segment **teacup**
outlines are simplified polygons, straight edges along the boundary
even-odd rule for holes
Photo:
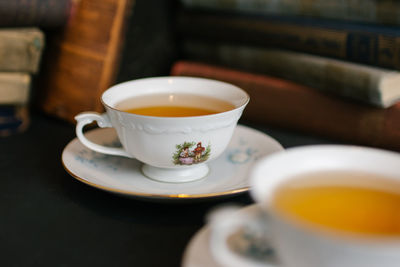
[[[107,113],[84,112],[77,115],[76,134],[82,144],[99,153],[135,158],[143,163],[142,172],[148,177],[158,181],[175,183],[192,181],[205,177],[209,171],[207,162],[217,158],[228,145],[238,121],[249,100],[248,94],[234,85],[219,81],[201,78],[185,77],[156,77],[130,81],[115,85],[104,92],[100,98]],[[174,99],[186,99],[184,104],[198,108],[214,109],[216,104],[223,101],[232,107],[227,110],[225,109],[214,114],[177,117],[168,117],[149,115],[143,115],[131,113],[122,108],[128,100],[138,107],[154,104],[158,106],[162,102],[165,95],[172,104]],[[82,127],[96,120],[99,127],[113,127],[116,131],[122,148],[109,147],[93,143],[84,136]],[[199,101],[194,101],[195,97],[198,97]]]
[[[378,206],[383,203],[379,197],[374,198],[369,204],[353,205],[365,196],[389,196],[390,201],[400,201],[400,153],[365,147],[339,145],[315,145],[288,149],[259,160],[250,174],[252,196],[260,208],[262,215],[255,218],[244,218],[224,208],[210,214],[212,230],[210,241],[210,248],[216,260],[224,266],[278,266],[268,262],[261,262],[248,256],[240,255],[229,248],[228,243],[230,236],[247,225],[257,225],[256,229],[264,243],[270,243],[283,267],[393,267],[400,266],[400,221],[398,216],[394,226],[389,223],[391,228],[386,229],[385,223],[380,223],[388,218],[370,216],[369,210],[380,212],[380,208],[387,209],[386,205]],[[313,175],[322,173],[345,174],[354,174],[351,178],[340,177],[332,179],[330,175]],[[333,190],[342,190],[343,195],[332,194],[323,201],[326,188]],[[400,207],[392,204],[394,211],[389,211],[389,217],[398,215]],[[322,222],[310,221],[315,214],[319,217],[323,216]],[[351,197],[349,201],[342,203],[335,201],[341,201],[346,194]],[[362,220],[355,223],[355,229],[351,228],[361,213]],[[308,197],[311,202],[304,202],[299,196]],[[313,191],[318,190],[313,201],[310,195]],[[334,217],[344,211],[349,215]],[[308,217],[300,212],[303,209],[307,210]],[[332,227],[330,217],[338,224]],[[287,211],[285,206],[297,208]],[[291,193],[283,198],[282,192]],[[318,204],[323,209],[316,210]],[[376,220],[377,224],[369,223]]]

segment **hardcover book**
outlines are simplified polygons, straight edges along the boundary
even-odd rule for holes
[[[14,72],[0,72],[0,105],[9,104],[27,104],[29,101],[31,81],[30,75],[26,73]]]
[[[395,27],[388,27],[376,25],[359,24],[343,22],[293,17],[245,15],[239,14],[230,14],[219,12],[202,12],[183,10],[178,17],[177,24],[180,39],[192,39],[234,43],[245,45],[255,45],[265,47],[272,47],[302,52],[349,61],[393,69],[400,69],[400,31]]]
[[[8,0],[0,1],[0,27],[21,27],[32,26],[50,28],[59,27],[65,25],[73,12],[75,4],[80,0]]]
[[[28,128],[30,122],[29,111],[28,105],[0,105],[0,137],[3,137],[22,132]]]
[[[217,43],[210,44],[202,42],[183,41],[183,50],[186,57],[200,61],[204,60],[223,65],[274,76],[289,80],[329,93],[331,93],[361,101],[365,103],[381,107],[388,107],[400,100],[400,72],[392,70],[352,63],[344,61],[301,53],[284,50]]]
[[[215,79],[235,84],[248,92],[251,99],[243,115],[243,119],[257,123],[268,124],[298,131],[305,132],[343,141],[400,151],[400,102],[389,108],[384,109],[372,107],[326,94],[309,87],[300,85],[283,79],[274,78],[270,76],[262,75],[191,61],[178,61],[172,66],[171,75],[194,76]]]
[[[325,0],[281,0],[279,1],[273,0],[186,0],[180,0],[185,7],[192,8],[199,8],[211,10],[217,10],[248,13],[251,14],[269,14],[293,16],[306,16],[327,19],[331,19],[371,23],[378,23],[392,25],[400,25],[400,2],[391,0],[353,0],[349,1]]]
[[[48,51],[41,74],[40,89],[37,100],[39,108],[51,115],[74,122],[74,116],[81,112],[90,110],[99,112],[103,110],[100,100],[101,93],[114,83],[117,71],[125,24],[133,4],[132,0],[81,0],[77,6],[75,14],[64,29],[51,38]]]
[[[45,37],[43,32],[37,28],[4,28],[0,30],[0,71],[21,72],[37,73],[39,68],[42,54],[45,44]]]

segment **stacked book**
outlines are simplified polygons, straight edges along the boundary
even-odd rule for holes
[[[27,128],[29,121],[29,102],[32,84],[32,76],[38,72],[40,60],[44,45],[44,35],[42,31],[37,28],[24,28],[6,29],[4,28],[0,30],[0,124],[0,136],[6,136],[16,132],[21,132]]]
[[[49,49],[44,59],[40,82],[40,91],[35,106],[49,115],[74,123],[76,114],[85,111],[95,111],[100,112],[104,110],[100,100],[101,94],[108,88],[115,83],[117,76],[124,45],[125,32],[129,24],[129,18],[133,11],[135,4],[135,0],[80,0],[74,6],[74,14],[63,29],[54,33],[47,40]],[[56,1],[68,1],[66,0],[52,0]],[[133,48],[127,46],[128,50]]]
[[[265,0],[218,0],[214,1],[192,0],[181,0],[181,11],[176,22],[182,53],[184,60],[176,63],[172,70],[172,75],[198,76],[222,80],[236,84],[247,90],[252,99],[244,115],[247,120],[275,125],[344,141],[396,150],[400,149],[400,2],[385,0],[340,1],[328,0],[287,0],[283,1]]]
[[[72,8],[72,0],[34,0],[30,1],[18,0],[0,2],[0,110],[0,136],[7,136],[25,130],[29,123],[29,118],[30,100],[34,89],[33,82],[40,71],[41,59],[45,45],[45,30],[51,28],[60,27],[66,23]]]

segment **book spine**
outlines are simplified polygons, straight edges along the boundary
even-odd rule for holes
[[[40,30],[36,28],[17,28],[11,29],[0,29],[0,71],[12,71],[34,73],[38,72],[42,53],[44,49],[45,40],[44,39],[44,33]]]
[[[400,92],[397,95],[393,93],[391,98],[386,97],[390,91],[400,91],[395,88],[397,84],[389,84],[389,81],[395,80],[400,81],[400,72],[366,66],[333,59],[288,51],[273,49],[244,46],[239,46],[223,44],[210,44],[186,41],[183,49],[187,57],[199,60],[203,60],[208,59],[213,62],[246,70],[274,76],[290,80],[325,92],[332,93],[357,100],[380,107],[387,107],[395,103],[400,97]]]
[[[29,74],[23,73],[14,73],[0,72],[0,105],[7,104],[24,104],[28,103],[29,99],[30,88],[31,82],[31,78]]]
[[[354,24],[305,19],[264,16],[247,16],[227,14],[219,14],[203,12],[192,12],[185,10],[180,14],[177,22],[178,32],[182,38],[200,39],[212,41],[220,41],[254,45],[274,47],[339,59],[365,64],[400,70],[400,31],[395,28],[390,27]]]
[[[100,101],[100,94],[114,83],[118,69],[126,23],[134,3],[134,0],[81,0],[75,14],[63,30],[58,32],[49,40],[50,48],[46,54],[41,72],[40,87],[36,103],[38,108],[51,115],[75,123],[74,116],[80,112],[87,110],[102,112],[104,108]]]
[[[77,4],[77,0],[28,0],[30,1],[22,0],[14,0],[10,1],[0,1],[0,27],[29,26],[46,27],[46,28],[63,26],[67,23],[68,19],[72,12],[75,4]]]
[[[0,137],[10,136],[10,135],[23,132],[29,126],[30,120],[29,113],[29,109],[27,105],[0,105]]]
[[[324,94],[311,88],[281,79],[225,68],[195,62],[179,61],[172,66],[171,75],[194,76],[219,80],[235,84],[248,92],[251,99],[243,114],[243,119],[258,123],[269,124],[289,129],[306,132],[347,142],[385,148],[400,151],[400,103],[386,109],[381,109],[362,105]]]
[[[192,8],[200,8],[212,10],[218,10],[238,12],[243,12],[253,14],[267,14],[295,16],[307,16],[326,19],[332,19],[359,22],[393,25],[400,26],[400,2],[389,0],[356,0],[348,1],[326,0],[287,0],[283,1],[267,0],[180,0],[185,7]]]

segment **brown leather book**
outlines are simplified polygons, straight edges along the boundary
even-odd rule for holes
[[[102,111],[100,96],[102,92],[113,84],[118,70],[119,57],[124,34],[124,27],[133,5],[133,0],[81,0],[76,4],[74,14],[64,29],[49,37],[49,41],[39,83],[36,102],[42,110],[57,117],[74,122],[74,116],[83,111]]]
[[[386,109],[374,107],[348,100],[282,79],[275,78],[270,76],[255,74],[238,70],[190,61],[178,61],[172,66],[171,75],[203,77],[229,82],[242,88],[249,93],[251,100],[243,115],[243,119],[254,122],[278,126],[288,129],[309,133],[342,141],[400,151],[400,102]]]

